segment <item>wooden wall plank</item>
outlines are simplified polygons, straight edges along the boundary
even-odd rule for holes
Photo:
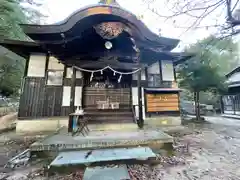
[[[177,94],[168,94],[165,93],[161,94],[146,94],[146,98],[147,108],[146,107],[147,112],[157,112],[174,111],[179,111],[179,95]]]
[[[63,87],[61,86],[49,86],[45,85],[45,78],[33,77],[26,77],[24,82],[23,89],[23,93],[21,96],[19,111],[19,117],[20,119],[29,118],[39,118],[43,117],[60,116],[68,116],[69,112],[69,107],[62,107],[62,101]]]
[[[44,96],[44,90],[45,78],[33,77],[26,77],[24,83],[24,87],[21,98],[19,109],[19,117],[37,117],[41,116],[42,112],[43,102],[42,100]]]
[[[179,103],[177,102],[173,102],[159,103],[151,103],[147,102],[149,103],[148,106],[149,107],[175,107],[179,105]]]
[[[179,107],[151,107],[153,108],[148,107],[147,110],[149,112],[154,112],[169,111],[179,111]]]

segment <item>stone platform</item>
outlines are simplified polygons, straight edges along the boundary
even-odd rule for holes
[[[84,137],[83,135],[76,136],[72,136],[69,134],[61,132],[58,134],[52,135],[40,141],[33,143],[30,147],[31,151],[64,151],[72,150],[93,149],[105,148],[122,147],[129,147],[146,146],[146,145],[150,147],[151,145],[158,146],[159,149],[166,144],[172,144],[173,138],[167,134],[159,130],[140,130],[136,129],[131,131],[90,131],[88,135]]]

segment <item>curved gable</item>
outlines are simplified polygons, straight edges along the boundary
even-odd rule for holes
[[[23,24],[21,25],[25,33],[34,40],[40,40],[41,37],[38,35],[49,35],[62,33],[70,31],[78,24],[78,29],[82,30],[102,22],[111,21],[117,21],[121,22],[125,24],[135,31],[135,35],[140,39],[152,42],[154,44],[163,44],[170,50],[176,47],[180,40],[170,38],[160,37],[149,30],[143,22],[138,19],[135,15],[128,11],[122,8],[116,6],[102,5],[95,5],[93,6],[89,6],[81,9],[77,11],[71,15],[63,21],[59,23],[51,25],[29,25]]]

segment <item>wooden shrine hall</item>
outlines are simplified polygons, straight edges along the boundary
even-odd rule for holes
[[[113,0],[111,4],[107,4],[101,0],[99,4],[85,7],[75,12],[63,21],[56,24],[48,25],[36,25],[22,24],[21,27],[25,33],[32,41],[5,40],[0,41],[1,45],[23,57],[26,59],[26,66],[22,85],[19,112],[18,117],[17,130],[30,131],[34,129],[41,130],[51,130],[60,125],[66,125],[69,114],[73,113],[78,109],[82,109],[89,117],[88,123],[97,124],[135,124],[142,128],[144,124],[150,117],[172,116],[180,116],[179,101],[179,90],[177,86],[174,66],[182,62],[191,57],[191,55],[171,52],[179,43],[178,39],[165,38],[157,35],[152,32],[133,14],[120,7],[118,3]]]

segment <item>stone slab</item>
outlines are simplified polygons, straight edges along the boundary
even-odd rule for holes
[[[130,178],[126,165],[122,165],[121,167],[111,167],[113,168],[99,167],[87,168],[84,174],[83,180],[130,180]]]
[[[78,151],[62,152],[51,162],[50,166],[55,166],[55,167],[59,166],[68,165],[78,165],[95,163],[102,162],[107,162],[123,160],[146,160],[150,158],[155,158],[156,154],[148,147],[138,147],[136,148],[122,148],[106,149],[90,150],[82,151]]]
[[[167,143],[173,143],[173,138],[167,134],[161,131],[149,130],[137,130],[139,131],[127,132],[105,131],[90,132],[88,136],[73,136],[66,134],[58,134],[48,137],[44,140],[33,143],[30,148],[33,151],[41,151],[45,150],[49,151],[53,150],[53,151],[57,150],[86,149],[97,148],[120,147],[124,147],[130,145],[134,146],[143,145],[147,145],[150,143],[162,144]]]

